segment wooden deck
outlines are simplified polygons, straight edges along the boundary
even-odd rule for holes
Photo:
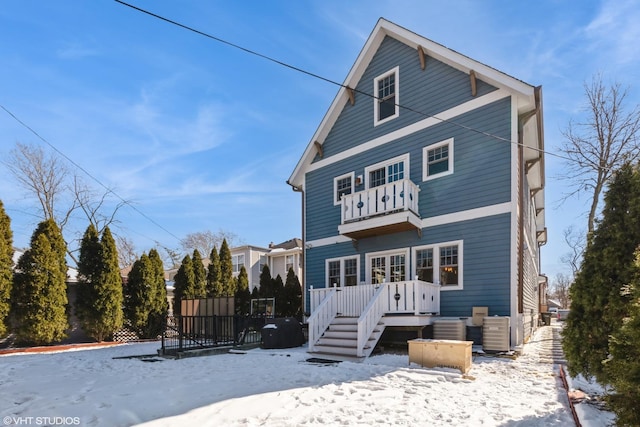
[[[309,328],[309,353],[336,354],[357,357],[365,357],[369,356],[386,327],[423,327],[432,323],[433,317],[440,314],[440,286],[417,280],[399,282],[354,286],[350,287],[310,289],[310,303],[312,314],[308,320]]]

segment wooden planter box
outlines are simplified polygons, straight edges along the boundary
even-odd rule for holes
[[[470,369],[472,362],[472,341],[439,340],[427,339],[416,339],[408,341],[409,351],[409,363],[416,363],[429,368],[438,367],[444,367],[458,369],[464,374]]]

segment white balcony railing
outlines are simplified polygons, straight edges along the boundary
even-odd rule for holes
[[[409,179],[405,179],[351,194],[343,195],[341,199],[341,216],[342,224],[365,219],[376,216],[402,211],[411,211],[418,215],[418,199],[419,187]]]

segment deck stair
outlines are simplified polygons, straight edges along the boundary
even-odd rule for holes
[[[357,351],[358,317],[337,316],[332,321],[327,329],[314,347],[314,354],[326,356],[333,355],[353,357],[358,357]],[[384,324],[381,320],[374,329],[364,346],[364,357],[369,356],[380,338],[384,330]]]

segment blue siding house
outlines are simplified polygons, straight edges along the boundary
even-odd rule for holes
[[[540,273],[540,247],[545,244],[543,121],[541,87],[535,87],[434,42],[386,20],[380,19],[287,182],[303,196],[303,276],[305,307],[309,315],[309,351],[367,357],[386,327],[423,327],[438,319],[464,319],[470,325],[473,307],[488,307],[488,315],[509,317],[510,347],[518,347],[530,336],[538,322],[540,294],[545,277]]]

